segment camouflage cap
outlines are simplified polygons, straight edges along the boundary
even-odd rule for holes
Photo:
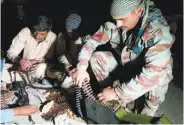
[[[66,19],[65,22],[65,26],[66,30],[72,30],[77,29],[80,25],[82,21],[81,16],[76,13],[74,13],[70,14]]]
[[[137,8],[139,7],[144,9],[145,8],[144,1],[146,0],[113,0],[111,6],[110,13],[112,17],[123,16],[131,12]]]

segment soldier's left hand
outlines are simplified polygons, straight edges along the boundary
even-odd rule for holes
[[[108,88],[105,88],[102,92],[97,95],[99,100],[99,101],[104,102],[112,100],[116,100],[116,96],[117,97],[115,92],[114,89],[115,88],[110,87],[106,87]]]

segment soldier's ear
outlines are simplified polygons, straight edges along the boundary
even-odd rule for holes
[[[135,13],[139,16],[141,16],[143,9],[141,8],[137,8],[135,11]]]

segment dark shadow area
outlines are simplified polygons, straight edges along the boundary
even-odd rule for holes
[[[86,29],[85,33],[87,34],[96,32],[99,28],[101,24],[110,19],[108,6],[110,0],[97,1],[97,0],[90,1],[80,0],[77,1],[73,0],[51,0],[53,1],[47,0],[24,0],[27,2],[16,3],[16,1],[6,0],[5,1],[1,6],[2,6],[2,25],[1,23],[2,29],[2,41],[1,39],[3,51],[4,50],[5,52],[9,47],[13,38],[21,29],[29,24],[35,16],[40,15],[45,15],[51,18],[53,23],[53,27],[52,30],[57,34],[61,31],[65,31],[64,24],[64,20],[69,13],[70,11],[75,10],[80,13],[84,20],[86,24]],[[20,20],[17,18],[18,12],[18,5],[22,5],[25,13],[25,20]]]
[[[176,86],[182,89],[183,89],[183,18],[181,19],[177,22],[178,27],[177,28],[176,35],[175,33],[176,40],[171,50],[173,54],[174,63],[174,67],[173,72],[174,77],[173,81]]]
[[[177,24],[177,29],[175,35],[176,39],[171,50],[173,57],[174,62],[173,75],[174,76],[173,81],[176,86],[182,89],[183,89],[183,16],[183,0],[174,1],[172,0],[153,0],[157,6],[159,8],[160,8],[164,15],[164,16],[171,17],[173,21]],[[182,16],[181,18],[175,17],[175,15],[180,15]]]

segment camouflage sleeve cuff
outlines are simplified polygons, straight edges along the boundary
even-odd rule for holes
[[[78,64],[76,68],[78,70],[87,70],[88,66],[89,65],[80,65]]]
[[[80,62],[77,64],[77,70],[87,70],[88,66],[88,61],[90,60],[86,59],[82,59],[78,61]]]
[[[116,99],[123,101],[121,98],[122,94],[121,96],[121,91],[122,91],[120,87],[121,86],[116,86],[118,87],[114,87],[114,92],[115,92],[117,96],[116,95]]]
[[[125,93],[122,89],[120,85],[116,87],[115,86],[114,90],[117,96],[117,97],[121,104],[126,104],[132,101],[133,100],[129,97],[124,95],[126,94]]]

